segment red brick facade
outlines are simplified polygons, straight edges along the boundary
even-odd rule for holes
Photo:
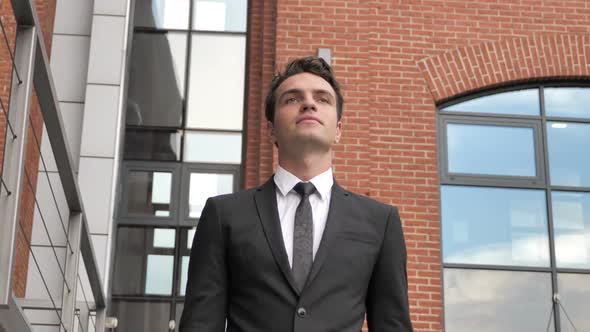
[[[20,225],[16,241],[16,254],[13,275],[13,288],[15,296],[20,297],[25,296],[29,255],[29,251],[27,242],[31,237],[35,203],[34,193],[36,192],[39,159],[40,153],[33,133],[33,129],[29,126],[32,124],[40,145],[42,136],[43,120],[39,104],[35,93],[33,92],[27,141],[25,170],[28,177],[24,174],[22,184],[22,194],[20,216]],[[42,32],[48,53],[50,53],[51,43],[56,5],[56,0],[36,0],[36,9],[39,16]],[[12,75],[12,64],[8,50],[2,36],[2,40],[0,48],[0,96],[8,112]],[[0,13],[5,30],[6,30],[11,52],[14,54],[16,27],[15,19],[10,1],[6,0],[0,4]],[[0,160],[0,165],[3,165],[3,155],[7,126],[3,111],[0,115]]]
[[[338,78],[344,86],[345,108],[343,123],[343,138],[336,150],[334,165],[337,180],[350,190],[400,207],[408,249],[408,269],[412,318],[416,331],[443,331],[443,319],[438,166],[437,151],[436,104],[474,91],[536,80],[583,79],[590,77],[590,1],[499,0],[489,1],[453,0],[338,1],[296,0],[251,1],[247,106],[245,183],[248,188],[263,181],[271,174],[276,154],[268,142],[262,104],[271,75],[293,58],[315,54],[318,48],[329,48],[332,52],[332,62]]]

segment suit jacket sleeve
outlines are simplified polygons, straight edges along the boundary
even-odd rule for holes
[[[409,311],[406,264],[406,248],[401,223],[397,209],[392,207],[387,219],[387,223],[380,253],[374,268],[368,290],[366,302],[368,328],[370,332],[408,332],[413,331]]]
[[[220,332],[225,331],[225,326],[227,310],[227,297],[228,291],[227,270],[223,230],[216,205],[214,200],[210,198],[206,203],[196,230],[191,251],[188,271],[184,310],[180,322],[179,331],[184,332],[196,331],[203,332]]]

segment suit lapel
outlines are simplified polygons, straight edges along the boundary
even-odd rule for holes
[[[347,208],[347,204],[346,200],[349,195],[346,191],[335,182],[332,187],[331,198],[328,215],[324,232],[309,275],[306,285],[309,285],[317,275],[323,264],[335,239],[336,234],[338,233],[342,224],[342,219],[346,217],[345,209]]]
[[[286,252],[281,230],[276,199],[276,191],[273,176],[265,184],[257,189],[254,196],[257,209],[264,231],[268,243],[270,247],[275,260],[293,290],[299,295],[299,291],[294,281]]]

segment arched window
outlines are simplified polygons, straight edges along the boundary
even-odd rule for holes
[[[524,86],[480,95],[442,105],[438,111],[441,191],[441,215],[445,324],[447,331],[590,331],[590,317],[587,313],[590,306],[590,86],[565,84]]]

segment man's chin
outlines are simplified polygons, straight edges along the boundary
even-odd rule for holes
[[[292,147],[298,147],[302,150],[318,150],[325,151],[330,149],[334,140],[329,140],[322,136],[308,134],[305,135],[298,135],[297,137],[290,141],[289,145]]]

